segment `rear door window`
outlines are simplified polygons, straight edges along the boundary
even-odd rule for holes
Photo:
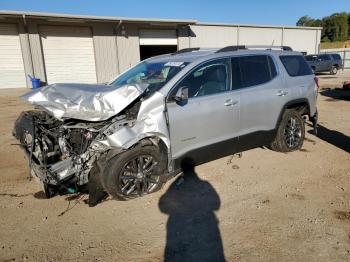
[[[327,61],[331,60],[330,56],[328,55],[321,55],[317,57],[322,60]]]
[[[316,56],[308,55],[310,56],[305,56],[305,59],[308,61],[315,61],[317,58],[317,56]]]
[[[280,59],[286,70],[289,75],[289,76],[294,77],[300,76],[311,75],[313,74],[311,69],[307,63],[303,56],[297,55],[287,55],[283,56],[280,56]]]
[[[236,89],[258,85],[260,85],[270,81],[272,79],[277,75],[277,71],[274,63],[270,56],[264,55],[257,55],[253,56],[249,56],[235,57],[231,59],[232,75],[232,88]]]

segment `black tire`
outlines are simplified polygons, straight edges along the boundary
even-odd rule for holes
[[[113,197],[120,200],[128,200],[158,191],[163,185],[161,177],[165,172],[166,166],[166,162],[161,160],[162,158],[157,147],[153,146],[136,146],[114,157],[108,161],[104,172],[102,176],[102,184],[106,191]],[[148,170],[146,168],[141,172],[138,170],[142,166],[147,168],[146,164],[150,165],[149,162],[144,163],[145,160],[150,162],[150,158],[153,162],[150,164],[154,167]],[[130,193],[129,191],[134,187],[134,188]],[[140,173],[145,177],[141,177]]]
[[[330,73],[332,75],[336,75],[338,71],[338,68],[336,66],[332,66]]]
[[[281,120],[278,127],[276,135],[271,145],[271,149],[275,151],[282,152],[289,152],[298,150],[302,147],[305,135],[305,128],[304,121],[301,115],[300,115],[297,110],[289,109],[284,112]]]
[[[44,193],[47,199],[49,199],[53,197],[57,194],[58,190],[57,189],[54,185],[47,184],[46,182],[42,182],[43,190]]]

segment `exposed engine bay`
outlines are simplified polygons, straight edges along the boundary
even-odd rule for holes
[[[60,120],[43,110],[35,110],[22,112],[15,124],[13,135],[20,141],[20,145],[25,152],[29,160],[29,166],[31,175],[37,177],[43,185],[44,191],[48,198],[60,191],[72,193],[85,190],[89,181],[89,176],[91,169],[95,166],[98,159],[103,155],[108,153],[111,147],[106,141],[108,136],[123,127],[131,127],[135,122],[141,102],[135,101],[121,113],[116,116],[104,121],[92,122],[72,119]]]

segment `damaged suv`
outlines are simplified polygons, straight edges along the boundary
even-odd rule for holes
[[[317,95],[317,80],[301,54],[286,47],[265,47],[229,46],[221,49],[187,48],[172,54],[159,56],[143,61],[105,85],[71,84],[52,84],[26,94],[22,98],[35,106],[35,110],[22,112],[15,124],[13,134],[19,141],[29,160],[30,173],[42,183],[46,196],[50,197],[61,191],[71,192],[88,191],[90,206],[94,205],[108,194],[115,198],[125,200],[158,191],[167,180],[180,172],[182,164],[188,161],[197,165],[231,154],[261,146],[267,146],[276,151],[287,152],[302,148],[305,133],[304,118],[310,120],[316,129],[317,123],[316,99]]]

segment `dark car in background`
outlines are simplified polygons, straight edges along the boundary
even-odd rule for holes
[[[343,64],[341,56],[339,54],[333,53],[335,54],[329,54],[309,55],[305,56],[305,58],[310,66],[314,72],[315,73],[324,72],[328,72],[333,75],[337,74],[338,70],[343,68]]]

